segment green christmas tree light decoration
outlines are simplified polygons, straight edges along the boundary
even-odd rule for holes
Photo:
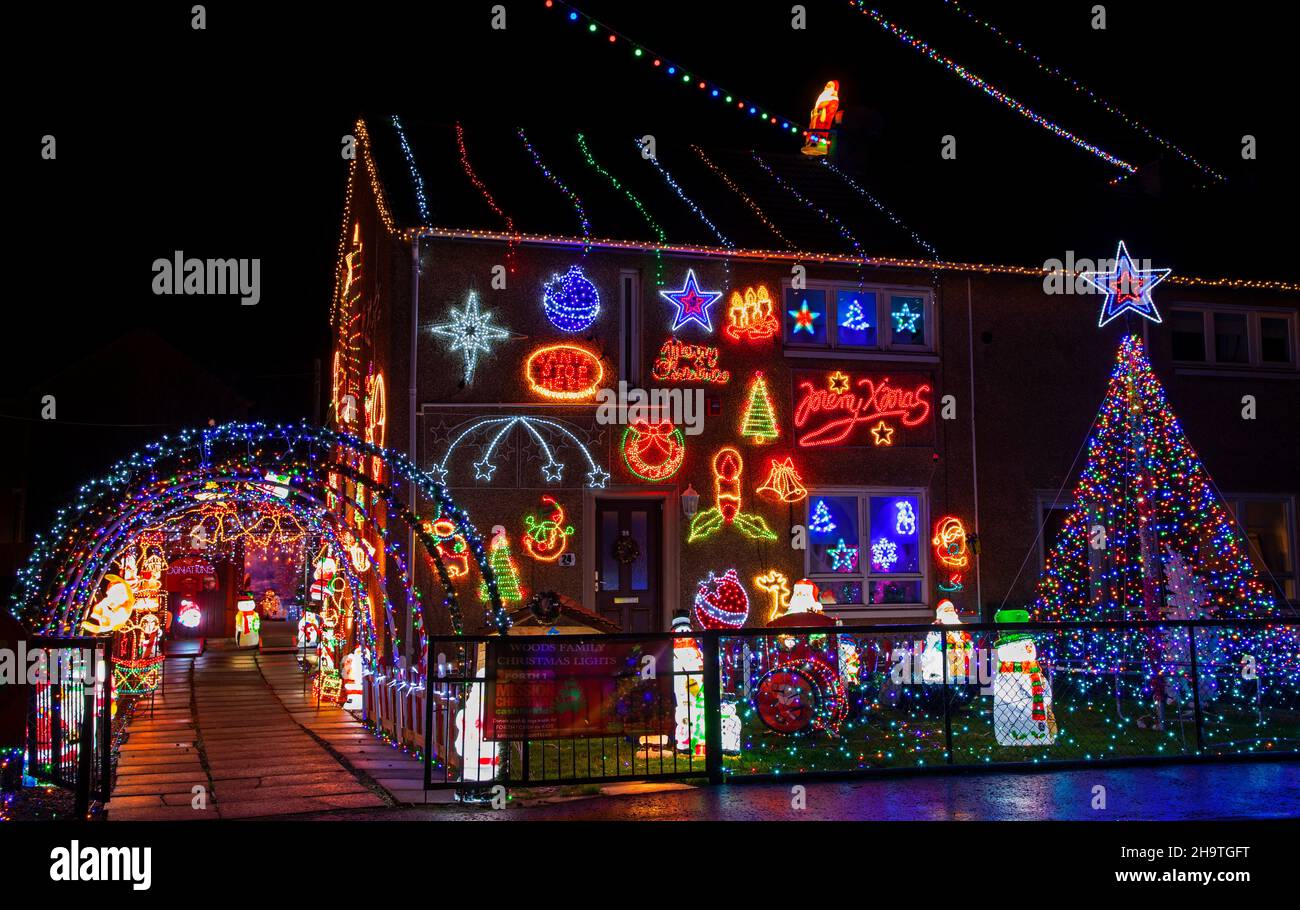
[[[778,438],[779,432],[767,384],[763,373],[760,371],[755,373],[749,389],[749,396],[742,418],[741,435],[756,443],[761,444]]]
[[[513,603],[522,602],[524,595],[518,568],[514,561],[505,528],[499,525],[493,528],[493,534],[489,547],[489,561],[495,575],[501,603]],[[489,598],[486,584],[481,583],[479,587],[479,598],[486,602]]]

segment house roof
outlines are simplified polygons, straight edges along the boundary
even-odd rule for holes
[[[662,170],[643,157],[635,139],[593,126],[584,134],[553,128],[519,128],[502,123],[466,125],[383,115],[367,118],[370,151],[396,228],[452,236],[571,243],[587,239],[614,246],[650,247],[706,254],[867,261],[877,265],[1042,275],[1042,269],[999,250],[1072,250],[1073,225],[1038,218],[1022,226],[1038,243],[989,231],[989,237],[964,231],[933,240],[866,179],[831,161],[798,153],[731,149],[710,144],[656,139],[656,159]],[[1168,283],[1298,291],[1300,282],[1261,277],[1221,277],[1216,260],[1196,275],[1175,270]],[[1105,196],[1093,205],[1109,210],[1116,200]],[[906,200],[904,191],[890,186],[893,195]],[[1137,202],[1146,212],[1150,202]]]

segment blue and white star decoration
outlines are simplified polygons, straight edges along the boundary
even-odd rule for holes
[[[723,296],[723,292],[701,290],[693,270],[688,270],[686,281],[682,288],[677,291],[660,290],[658,294],[676,306],[677,312],[671,331],[675,332],[687,322],[694,321],[704,328],[706,332],[713,333],[712,325],[708,309]]]
[[[1162,319],[1151,296],[1151,290],[1170,274],[1171,269],[1136,269],[1124,243],[1121,239],[1118,246],[1113,269],[1108,272],[1086,271],[1080,273],[1080,277],[1106,295],[1097,326],[1102,327],[1126,311],[1130,310],[1156,323],[1161,323]]]
[[[460,310],[452,308],[448,322],[432,326],[432,333],[451,339],[446,349],[450,352],[462,351],[464,358],[464,380],[467,385],[472,383],[479,355],[491,353],[495,342],[520,337],[493,323],[492,313],[480,311],[477,293],[470,290],[465,307]]]

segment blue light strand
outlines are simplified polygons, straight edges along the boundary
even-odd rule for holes
[[[859,289],[863,284],[862,261],[866,255],[861,243],[840,219],[815,203],[796,189],[770,166],[757,151],[752,151],[751,154],[756,163],[780,186],[796,199],[834,226],[837,230],[852,246],[859,259],[858,267]]]
[[[516,131],[524,145],[532,157],[534,162],[548,180],[568,197],[575,210],[579,220],[581,232],[584,239],[583,254],[584,258],[591,250],[590,236],[590,223],[587,217],[580,198],[576,192],[572,190],[552,171],[547,167],[534,147],[529,140],[524,130],[521,126]]]
[[[391,118],[398,135],[399,142],[409,169],[416,194],[417,207],[423,224],[430,224],[430,219],[423,181],[416,164],[413,152],[398,116],[394,114]]]

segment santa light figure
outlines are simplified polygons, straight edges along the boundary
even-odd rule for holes
[[[950,683],[965,684],[968,678],[971,638],[967,632],[947,632],[948,675],[946,680]],[[943,658],[943,646],[939,631],[928,633],[922,653],[922,677],[925,684],[943,683],[944,679]],[[935,624],[946,626],[960,626],[961,622],[953,602],[945,598],[937,604]]]
[[[362,648],[358,645],[353,651],[345,655],[342,661],[342,683],[343,707],[348,710],[360,710],[362,706],[363,661]]]
[[[839,80],[829,80],[817,99],[811,114],[806,144],[801,150],[805,155],[824,156],[828,153],[830,141],[830,132],[834,124],[839,106]]]
[[[995,642],[997,671],[994,681],[994,730],[997,743],[1006,746],[1050,745],[1055,739],[1057,727],[1052,710],[1052,699],[1049,680],[1038,662],[1034,640],[1030,634],[1009,632],[1001,635]],[[1028,623],[1029,616],[1026,610],[999,610],[994,617],[996,623]]]
[[[817,585],[811,580],[804,578],[795,583],[784,615],[804,613],[822,613],[823,609]]]

